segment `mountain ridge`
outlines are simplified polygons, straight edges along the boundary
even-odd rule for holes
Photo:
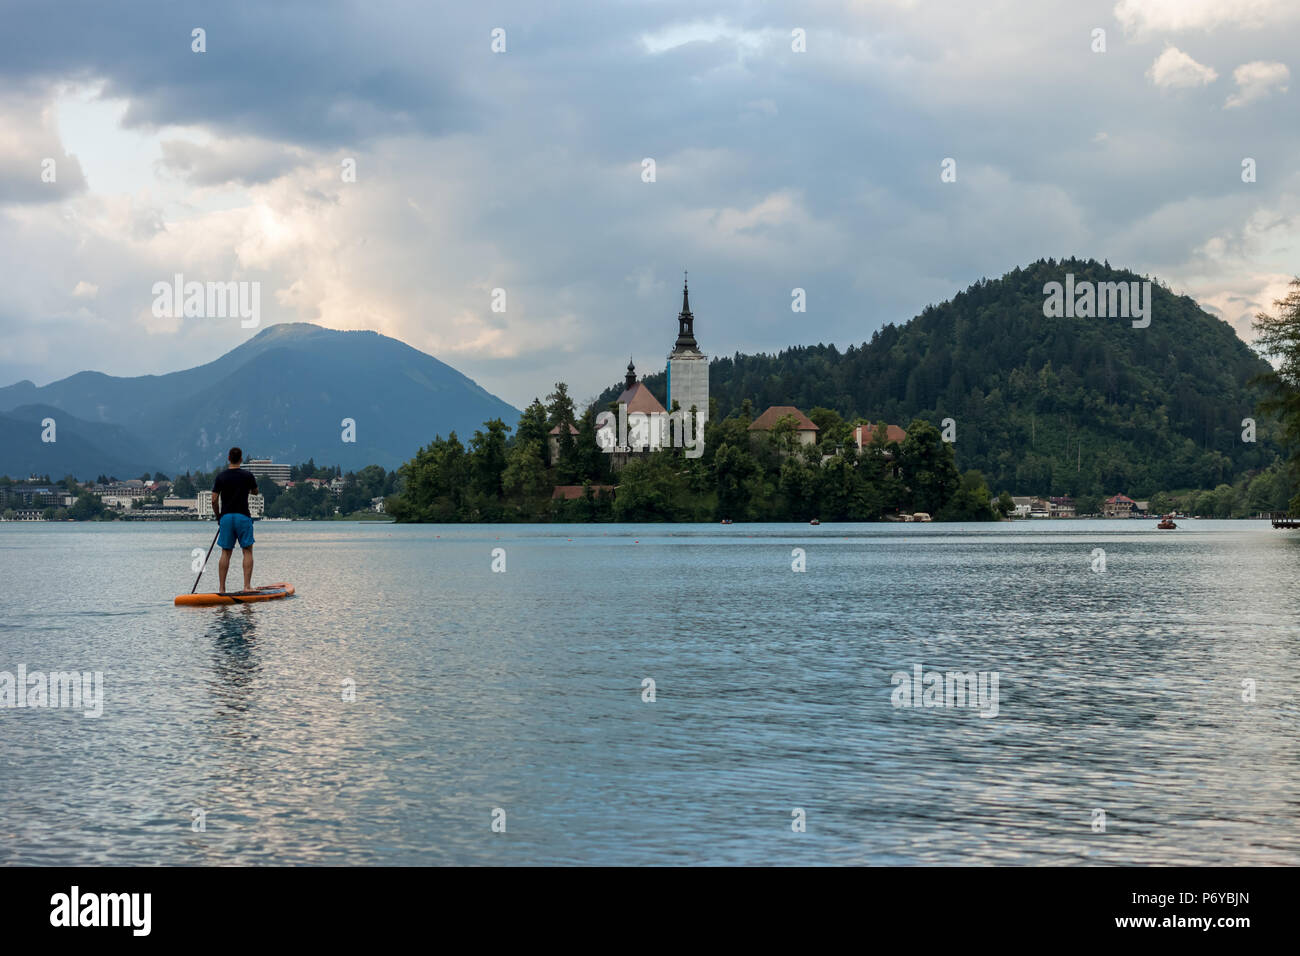
[[[140,449],[140,469],[173,472],[216,467],[231,444],[244,446],[246,455],[289,461],[313,457],[352,469],[375,463],[394,469],[416,448],[451,430],[468,436],[488,418],[517,419],[519,411],[447,364],[400,341],[370,330],[333,330],[307,323],[275,324],[208,363],[158,375],[121,377],[85,370],[40,387],[26,380],[0,389],[0,415],[25,405],[40,404],[78,421],[78,434],[85,438],[87,425],[117,426],[126,433],[107,432],[90,446],[110,445],[128,435]],[[39,433],[24,434],[9,422],[10,445],[0,449],[0,473],[28,472],[28,460],[59,460],[61,475],[68,461],[39,442]],[[91,460],[79,460],[73,474],[98,474],[105,469]],[[355,442],[343,442],[343,419],[355,420]]]

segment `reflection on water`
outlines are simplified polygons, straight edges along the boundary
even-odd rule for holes
[[[257,655],[256,640],[257,616],[253,605],[223,605],[212,609],[212,621],[207,630],[213,649],[212,678],[209,685],[218,704],[217,713],[225,715],[245,713],[250,707],[250,697],[255,691],[260,662]]]
[[[296,584],[297,597],[254,605],[174,609],[169,596],[186,588],[192,526],[8,524],[0,532],[8,560],[0,601],[0,668],[103,670],[106,710],[99,721],[52,709],[0,712],[0,779],[23,783],[0,787],[0,863],[791,863],[1293,864],[1298,862],[1300,630],[1300,538],[1257,523],[1185,521],[1175,533],[1140,522],[1075,521],[989,525],[476,526],[422,527],[333,523],[268,524],[259,534],[259,572]],[[924,670],[998,673],[999,713],[891,705],[894,673]],[[496,547],[508,551],[508,574],[491,572]],[[791,549],[805,549],[807,572],[791,573]],[[807,812],[807,832],[791,832],[794,807]],[[507,833],[491,832],[494,809],[507,812]],[[192,809],[205,809],[207,830],[191,831]],[[1106,572],[1093,571],[1096,548],[1106,551]],[[642,698],[645,679],[655,681],[655,701]]]

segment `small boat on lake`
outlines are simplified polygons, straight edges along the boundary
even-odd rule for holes
[[[821,522],[816,518],[810,520],[810,525],[820,525]]]
[[[1173,520],[1172,515],[1164,515],[1156,527],[1161,530],[1169,530],[1176,529],[1177,525]]]

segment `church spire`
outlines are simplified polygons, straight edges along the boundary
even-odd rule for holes
[[[631,356],[630,355],[625,378],[625,390],[630,390],[636,383],[636,375],[635,370]]]
[[[682,311],[679,315],[679,334],[675,343],[675,351],[686,349],[698,351],[698,346],[693,334],[693,315],[690,311],[688,286],[687,282],[688,276],[684,276],[683,299]]]

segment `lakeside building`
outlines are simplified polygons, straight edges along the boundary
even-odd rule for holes
[[[577,500],[585,497],[585,485],[558,485],[553,488],[552,500]],[[590,488],[595,499],[604,496],[613,496],[616,485],[592,484]]]
[[[76,500],[62,486],[54,484],[17,483],[0,487],[0,510],[12,509],[16,511],[66,506]]]
[[[1102,505],[1102,515],[1107,518],[1130,517],[1137,517],[1144,513],[1146,509],[1138,507],[1140,503],[1123,494],[1117,494],[1105,500]]]
[[[179,520],[198,518],[198,498],[183,498],[168,494],[161,504],[137,502],[127,517],[142,520]]]
[[[816,444],[819,427],[795,406],[772,406],[767,409],[749,425],[749,432],[753,435],[761,435],[772,431],[780,420],[787,417],[793,418],[796,423],[795,428],[796,440],[799,445],[806,446]]]
[[[211,488],[198,493],[196,503],[198,516],[205,521],[215,517],[211,504]],[[259,494],[248,496],[250,516],[255,519],[262,517],[264,510],[264,496]]]
[[[860,453],[872,440],[876,426],[869,424],[854,426],[851,435]],[[895,442],[901,445],[906,438],[907,432],[899,426],[886,424],[886,438],[888,442]],[[885,455],[893,455],[890,451]]]
[[[265,477],[278,484],[282,485],[288,482],[290,478],[291,466],[287,464],[275,464],[271,458],[264,459],[250,459],[243,463],[243,467],[256,477],[261,478]]]
[[[562,425],[556,425],[548,432],[548,446],[551,462],[555,463],[561,460],[561,452],[559,439],[561,432]],[[569,423],[568,428],[569,434],[575,438],[579,433],[577,428],[573,425]]]
[[[616,471],[625,466],[634,456],[648,454],[664,447],[666,437],[658,426],[666,414],[666,410],[644,383],[638,381],[634,364],[630,357],[625,376],[625,390],[616,398],[615,406],[621,415],[626,414],[623,435],[614,434],[615,442],[612,448],[612,466]],[[623,444],[618,443],[618,437],[623,437]]]
[[[171,481],[159,481],[134,479],[123,481],[116,481],[89,486],[89,490],[102,496],[137,499],[154,496],[161,491],[169,490],[172,486]]]
[[[1076,516],[1076,509],[1075,504],[1072,498],[1068,496],[1061,496],[1049,498],[1049,515],[1053,518],[1072,518]]]
[[[1069,496],[1042,497],[1038,496],[1012,496],[1013,508],[1011,516],[1015,518],[1032,518],[1039,519],[1076,517],[1076,507],[1073,499]]]

